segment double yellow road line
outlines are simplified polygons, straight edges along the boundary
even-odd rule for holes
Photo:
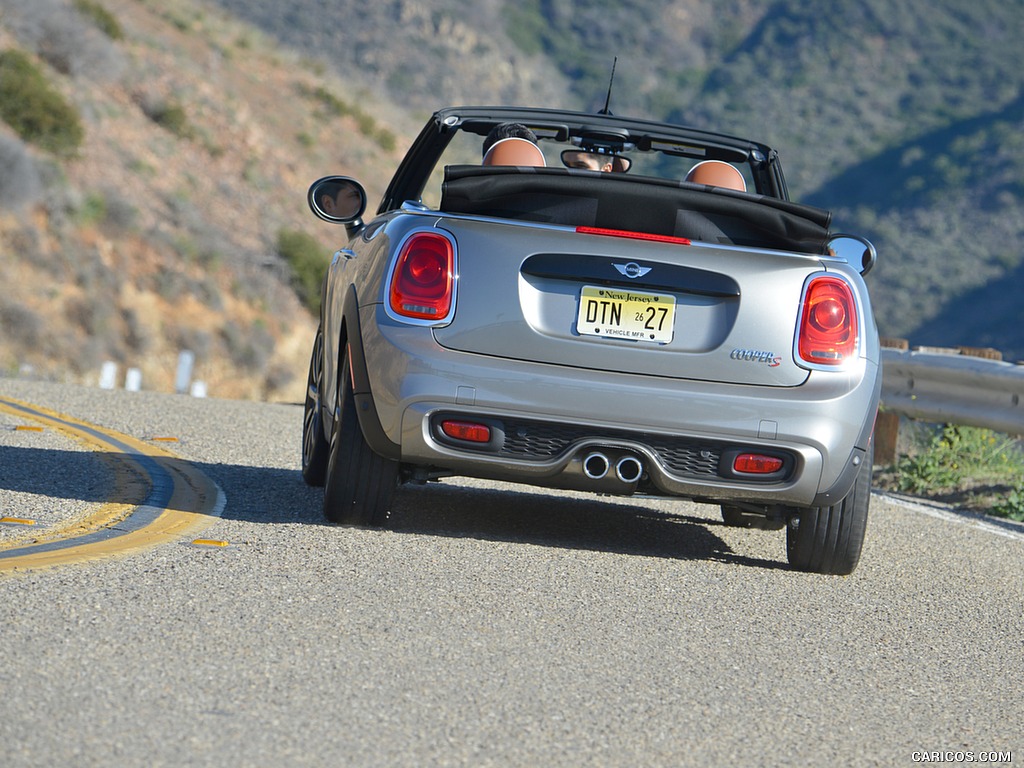
[[[110,557],[195,535],[221,514],[226,502],[224,494],[216,484],[194,466],[155,445],[30,404],[0,396],[0,411],[51,428],[96,451],[99,459],[107,463],[114,472],[114,485],[110,501],[101,505],[87,517],[59,530],[43,533],[30,544],[16,543],[0,551],[0,571],[27,570]]]

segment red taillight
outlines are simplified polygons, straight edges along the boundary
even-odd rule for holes
[[[487,425],[476,423],[448,419],[441,422],[441,428],[444,434],[452,438],[465,441],[477,443],[489,443],[491,435],[490,429]]]
[[[813,279],[806,288],[798,332],[798,355],[805,362],[817,365],[836,366],[846,362],[857,352],[858,332],[856,304],[850,285],[837,277],[825,276]]]
[[[733,470],[738,473],[751,474],[772,474],[782,469],[784,461],[779,457],[748,453],[737,455],[733,463]]]
[[[443,319],[451,310],[454,282],[454,246],[446,236],[430,232],[420,232],[410,237],[403,247],[397,261],[392,279],[390,295],[390,308],[401,316],[420,319]]]

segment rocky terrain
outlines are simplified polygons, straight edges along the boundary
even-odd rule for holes
[[[16,375],[95,383],[104,360],[141,369],[143,388],[170,391],[181,350],[195,353],[195,374],[214,396],[294,400],[301,399],[315,320],[291,288],[291,269],[276,247],[281,231],[304,232],[321,246],[325,265],[342,231],[315,219],[305,206],[305,191],[311,180],[330,172],[357,174],[377,199],[407,141],[407,116],[379,103],[314,62],[304,60],[218,9],[185,0],[170,2],[104,1],[122,33],[117,40],[104,36],[64,2],[41,3],[0,2],[0,49],[26,50],[81,117],[85,138],[74,153],[56,156],[24,142],[0,122],[0,160],[13,170],[2,182],[8,203],[0,208],[0,281],[8,288],[0,297],[0,371]],[[73,64],[63,71],[54,66],[54,49],[66,51]]]

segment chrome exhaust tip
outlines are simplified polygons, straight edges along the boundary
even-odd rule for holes
[[[643,470],[642,464],[638,458],[626,455],[617,462],[615,469],[616,475],[620,481],[629,484],[635,483],[641,478]]]
[[[605,477],[609,471],[610,465],[609,459],[603,453],[597,452],[592,452],[585,457],[582,465],[585,476],[592,480],[599,480]]]

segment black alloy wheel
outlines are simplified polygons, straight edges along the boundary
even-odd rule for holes
[[[309,486],[322,487],[325,482],[330,446],[324,435],[321,398],[323,371],[323,337],[322,330],[318,328],[311,355],[304,407],[302,445],[302,477]]]

